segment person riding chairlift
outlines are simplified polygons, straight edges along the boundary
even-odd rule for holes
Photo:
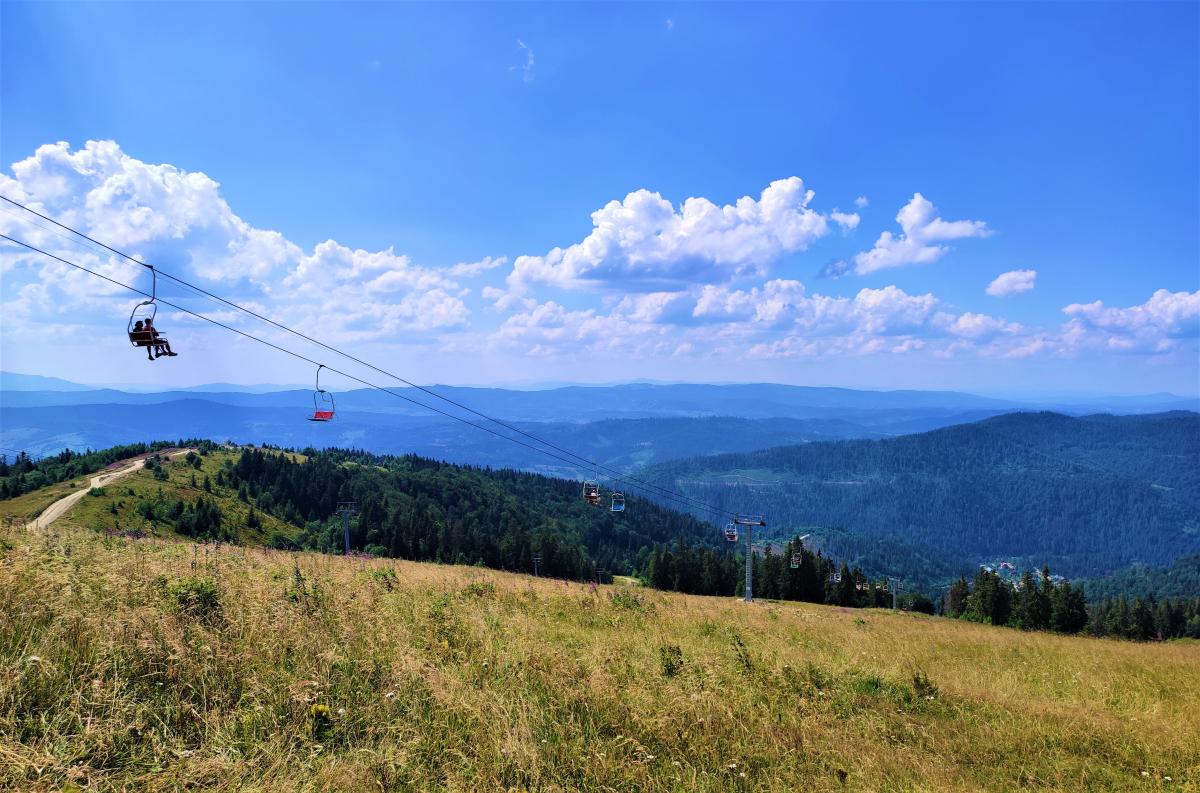
[[[147,318],[144,322],[144,330],[150,334],[150,338],[153,340],[155,353],[150,359],[153,360],[164,355],[173,357],[178,355],[171,350],[168,340],[158,334],[157,330],[153,327],[151,318]]]
[[[135,343],[143,341],[149,341],[151,337],[144,329],[144,324],[143,320],[138,320],[135,324],[131,334],[131,338]],[[146,344],[148,360],[154,360],[154,356],[150,345]]]

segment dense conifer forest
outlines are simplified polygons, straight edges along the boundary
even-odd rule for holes
[[[1165,568],[1156,568],[1143,565],[1135,565],[1104,578],[1089,580],[1085,582],[1089,596],[1096,600],[1123,596],[1169,598],[1193,597],[1200,593],[1200,554],[1194,554],[1178,559]]]
[[[351,547],[369,553],[408,559],[479,565],[531,573],[533,555],[539,555],[541,575],[588,580],[603,574],[636,574],[644,567],[652,546],[682,539],[716,548],[719,530],[694,518],[630,496],[626,512],[616,513],[584,503],[578,482],[507,470],[487,470],[444,463],[413,456],[396,457],[341,450],[307,451],[302,462],[291,454],[256,449],[244,451],[236,462],[221,473],[222,483],[237,486],[241,498],[297,527],[295,535],[273,537],[274,545],[332,551],[342,548],[342,526],[334,515],[339,502],[356,501],[360,510],[351,527]]]
[[[767,511],[775,525],[827,527],[884,544],[898,561],[911,556],[913,570],[891,570],[917,576],[923,549],[934,549],[938,565],[973,569],[981,562],[1001,555],[1035,568],[1048,564],[1066,576],[1103,576],[1135,563],[1163,566],[1200,548],[1200,414],[1175,412],[1143,416],[1096,416],[1076,418],[1050,413],[1009,414],[975,423],[879,441],[822,442],[667,463],[650,469],[647,475],[673,488],[688,487],[700,498],[730,511]]]

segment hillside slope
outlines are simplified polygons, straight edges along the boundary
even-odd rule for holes
[[[1076,418],[1055,414],[1013,414],[915,435],[876,441],[823,442],[662,464],[648,474],[675,488],[690,488],[697,496],[733,511],[766,512],[775,525],[838,527],[856,535],[932,549],[971,564],[1006,557],[1073,576],[1102,574],[1139,561],[1161,566],[1200,548],[1200,414],[1176,412],[1143,416],[1096,416]]]
[[[214,788],[272,791],[479,790],[1010,790],[1024,785],[1053,790],[1191,789],[1200,774],[1199,646],[1193,643],[1149,645],[1025,633],[910,614],[666,595],[636,589],[600,588],[469,568],[104,536],[70,527],[69,516],[48,534],[0,529],[0,789],[32,791]]]
[[[224,449],[207,442],[196,443],[210,451],[142,469],[115,485],[91,491],[71,509],[77,524],[100,531],[167,535],[172,532],[200,539],[232,540],[281,548],[342,549],[344,533],[336,511],[340,502],[355,501],[361,507],[349,530],[352,549],[403,558],[477,564],[500,569],[531,571],[535,553],[545,574],[575,579],[594,578],[598,571],[631,575],[641,567],[652,546],[685,538],[690,544],[721,548],[718,528],[629,494],[626,511],[619,513],[584,503],[578,482],[513,471],[470,468],[411,456],[393,457],[328,449],[311,457],[255,448]],[[24,523],[59,498],[84,486],[87,477],[0,501],[0,512]],[[736,573],[729,567],[730,588]]]

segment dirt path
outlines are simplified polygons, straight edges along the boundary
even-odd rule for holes
[[[136,471],[144,465],[145,455],[129,461],[118,468],[102,472],[90,478],[87,488],[81,488],[48,506],[37,518],[26,524],[26,529],[31,531],[46,528],[64,514],[92,488],[104,486]],[[184,455],[194,449],[184,449],[168,453],[167,458]]]

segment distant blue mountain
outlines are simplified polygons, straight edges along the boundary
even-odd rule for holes
[[[0,392],[13,391],[92,391],[93,387],[70,382],[59,378],[0,371]]]
[[[612,386],[573,386],[537,391],[431,385],[428,390],[505,421],[526,424],[528,430],[566,448],[619,467],[651,464],[670,458],[759,449],[777,445],[846,438],[878,438],[923,431],[1043,406],[949,391],[865,391],[770,384],[717,385],[642,383]],[[478,424],[486,420],[414,388],[395,386],[395,395],[368,388],[336,393],[338,418],[331,427],[316,435],[304,416],[311,405],[311,392],[305,388],[258,392],[256,387],[197,386],[189,389],[142,393],[111,389],[87,389],[67,381],[7,373],[4,378],[14,386],[0,389],[0,445],[41,455],[71,449],[100,448],[147,438],[199,436],[288,445],[353,445],[381,453],[413,452],[456,462],[575,474],[544,456],[429,411],[425,404]],[[1110,404],[1053,406],[1063,413],[1130,412],[1176,408],[1173,395],[1153,395],[1143,400],[1126,396]]]

